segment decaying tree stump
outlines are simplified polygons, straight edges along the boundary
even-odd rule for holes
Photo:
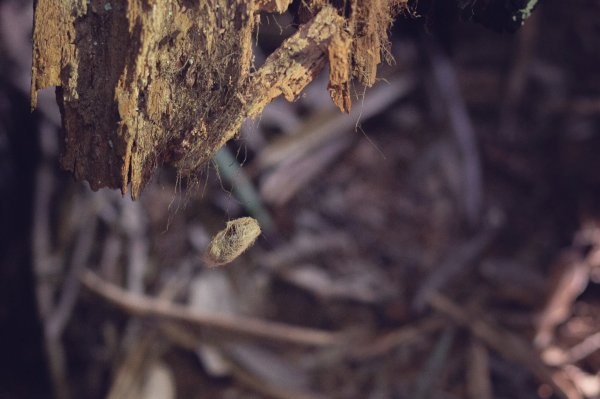
[[[56,85],[64,129],[62,167],[73,172],[76,178],[87,180],[94,190],[103,187],[120,188],[124,194],[131,185],[131,197],[136,198],[159,165],[174,165],[183,177],[194,177],[200,168],[222,146],[237,133],[245,118],[257,116],[268,103],[281,94],[291,102],[328,62],[330,66],[329,91],[334,102],[344,112],[350,109],[349,83],[353,77],[368,87],[375,82],[376,66],[388,51],[387,33],[393,17],[407,2],[402,0],[350,0],[348,6],[340,10],[326,0],[309,0],[302,3],[306,22],[269,57],[261,68],[253,73],[251,43],[261,12],[284,12],[292,0],[38,0],[35,11],[32,77],[32,107],[35,107],[37,90]]]

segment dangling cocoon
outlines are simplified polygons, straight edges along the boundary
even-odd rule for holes
[[[251,247],[261,232],[260,226],[254,218],[248,217],[235,219],[227,222],[226,227],[214,236],[210,243],[204,256],[204,260],[209,267],[217,266],[229,263],[234,260],[250,247]]]

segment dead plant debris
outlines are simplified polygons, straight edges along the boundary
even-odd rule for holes
[[[477,26],[427,19],[427,28],[403,20],[392,33],[397,64],[379,70],[374,87],[344,116],[330,100],[349,108],[344,96],[370,67],[356,70],[351,9],[367,3],[348,1],[345,13],[323,1],[295,1],[291,9],[304,17],[265,15],[287,9],[289,1],[256,1],[263,23],[255,54],[263,67],[248,69],[245,78],[223,79],[223,74],[243,68],[222,58],[219,72],[199,66],[198,53],[210,59],[217,46],[183,52],[188,33],[193,41],[204,34],[195,19],[199,1],[139,1],[140,9],[119,9],[125,2],[86,2],[87,13],[72,17],[76,29],[45,38],[74,44],[53,56],[59,67],[42,71],[64,85],[59,90],[67,127],[86,127],[60,135],[60,115],[48,106],[48,91],[39,93],[40,109],[32,119],[26,99],[30,48],[30,4],[23,0],[3,0],[0,9],[0,85],[0,248],[3,340],[0,360],[10,376],[0,373],[0,397],[115,398],[181,397],[186,398],[334,398],[597,399],[600,394],[600,164],[598,50],[597,17],[600,6],[588,1],[542,2],[520,35],[498,35]],[[140,157],[156,147],[153,157],[194,173],[202,159],[177,150],[186,137],[183,130],[172,130],[163,138],[164,126],[218,126],[215,118],[236,108],[257,111],[271,100],[261,117],[243,126],[242,139],[228,144],[230,158],[223,158],[219,180],[210,169],[204,192],[181,191],[181,181],[170,170],[161,170],[135,202],[110,189],[94,193],[57,173],[58,145],[65,138],[80,150],[63,153],[82,174],[94,171],[85,151],[113,166],[127,153],[127,140],[132,139],[128,180],[153,162]],[[254,214],[257,202],[272,222],[262,238],[228,267],[206,268],[202,258],[211,238],[228,220]],[[155,44],[182,53],[174,65],[151,59],[155,51],[136,40],[154,33],[147,23],[153,3],[176,5],[179,20],[189,19],[191,27]],[[215,106],[192,122],[174,114],[153,115],[151,109],[197,109],[175,97],[179,90],[185,99]],[[137,67],[109,75],[92,72],[93,62],[110,64],[122,49]],[[129,49],[115,47],[118,20],[125,20]],[[151,130],[157,141],[170,144],[164,152],[138,135]],[[55,2],[53,18],[39,25],[58,23],[67,2]],[[349,46],[350,61],[328,51],[333,45]],[[69,69],[58,64],[64,60],[86,61],[89,68]],[[102,134],[110,131],[114,154],[106,156]],[[78,86],[100,90],[95,99],[78,95]],[[333,76],[311,74],[328,63],[336,65]],[[135,88],[139,115],[126,106]],[[118,100],[110,94],[111,83],[120,82]],[[253,187],[251,195],[241,195],[241,181]],[[216,95],[202,86],[211,75]],[[240,45],[226,40],[222,48],[241,49]],[[240,12],[236,24],[253,24]],[[46,47],[37,49],[39,58],[49,59]],[[279,23],[285,27],[288,39],[282,43]],[[116,186],[121,186],[121,166],[117,165]],[[39,151],[30,147],[32,138],[39,138]],[[224,137],[205,131],[214,143]],[[129,14],[141,16],[129,28]],[[359,119],[365,133],[353,131]],[[345,21],[341,31],[332,20]],[[481,0],[462,4],[492,4]]]
[[[373,85],[381,58],[391,59],[387,32],[394,16],[407,2],[400,0],[353,0],[348,11],[343,7],[335,7],[327,1],[308,1],[307,20],[256,72],[251,72],[253,63],[252,39],[262,12],[286,12],[290,0],[211,0],[196,2],[182,0],[160,1],[134,0],[111,2],[106,0],[68,1],[39,0],[35,6],[31,104],[35,108],[38,90],[56,85],[64,130],[62,165],[80,180],[87,180],[94,191],[102,187],[119,188],[125,194],[130,186],[132,198],[136,199],[159,165],[174,165],[182,176],[195,180],[203,166],[227,141],[236,136],[245,118],[258,116],[265,106],[281,94],[290,102],[330,62],[330,96],[341,111],[348,112],[351,106],[349,86],[352,76],[367,87]]]

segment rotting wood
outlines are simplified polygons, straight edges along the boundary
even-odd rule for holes
[[[368,87],[372,86],[375,82],[377,65],[381,62],[381,55],[387,61],[391,61],[390,44],[387,33],[394,15],[403,7],[407,6],[407,0],[351,0],[351,15],[349,21],[350,29],[353,34],[352,52],[353,62],[353,75],[363,84]]]
[[[333,101],[339,109],[343,112],[349,113],[351,106],[350,89],[351,67],[350,51],[352,42],[350,34],[342,28],[332,39],[328,47],[328,52],[330,69],[328,90]]]
[[[307,21],[271,55],[258,71],[251,73],[252,58],[251,43],[261,12],[285,12],[291,0],[173,0],[165,1],[143,0],[111,1],[103,0],[38,0],[34,18],[32,82],[32,108],[36,105],[37,90],[57,85],[57,100],[60,106],[64,130],[64,140],[61,161],[63,168],[72,171],[77,179],[86,180],[94,190],[104,187],[120,188],[124,194],[130,186],[132,198],[136,198],[159,165],[175,165],[181,176],[193,179],[219,148],[236,135],[244,118],[257,116],[268,103],[281,94],[292,102],[307,84],[330,62],[330,95],[341,111],[350,110],[350,80],[353,76],[366,86],[374,84],[377,65],[388,50],[387,31],[394,15],[407,2],[402,0],[354,0],[348,9],[337,9],[324,0],[308,2]]]
[[[269,56],[262,67],[250,76],[246,85],[238,93],[231,106],[236,110],[228,114],[227,118],[219,117],[219,140],[211,149],[211,155],[228,141],[235,136],[244,120],[248,117],[257,117],[267,104],[282,94],[289,101],[293,101],[301,91],[323,68],[326,62],[325,50],[331,38],[336,32],[342,20],[331,6],[321,10],[312,20],[302,26],[296,33],[286,40],[282,44],[274,53]],[[211,157],[200,157],[197,152],[190,151],[176,165],[184,175],[191,175]],[[207,143],[200,141],[196,144],[201,149],[205,148]]]

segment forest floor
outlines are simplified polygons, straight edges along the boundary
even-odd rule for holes
[[[45,352],[36,365],[56,394],[66,398],[478,398],[600,398],[600,173],[600,29],[597,3],[581,0],[571,2],[545,1],[517,34],[499,34],[477,25],[429,17],[397,19],[391,34],[394,65],[380,67],[380,81],[367,92],[356,86],[352,113],[340,114],[328,96],[325,72],[293,103],[278,98],[259,118],[245,123],[239,140],[229,143],[206,168],[205,181],[195,191],[179,186],[175,171],[163,168],[134,203],[113,190],[94,191],[58,169],[60,117],[51,90],[41,94],[39,110],[28,116],[31,10],[15,1],[0,2],[0,77],[0,153],[4,156],[2,193],[16,189],[8,184],[31,176],[31,199],[18,196],[2,210],[31,214],[30,278],[14,289],[37,295],[30,317],[40,321]],[[249,251],[229,265],[207,269],[201,259],[211,236],[224,227],[227,220],[248,215],[258,218],[264,233]],[[294,27],[291,17],[263,18],[255,51],[258,65]],[[32,172],[26,175],[10,162],[10,136],[37,137],[39,150],[31,153]],[[13,393],[29,390],[25,375],[15,372]],[[21,331],[15,330],[1,339],[17,349]],[[0,311],[9,314],[14,303],[0,303]],[[25,364],[27,359],[8,359],[2,364]],[[4,264],[2,278],[10,275]]]

